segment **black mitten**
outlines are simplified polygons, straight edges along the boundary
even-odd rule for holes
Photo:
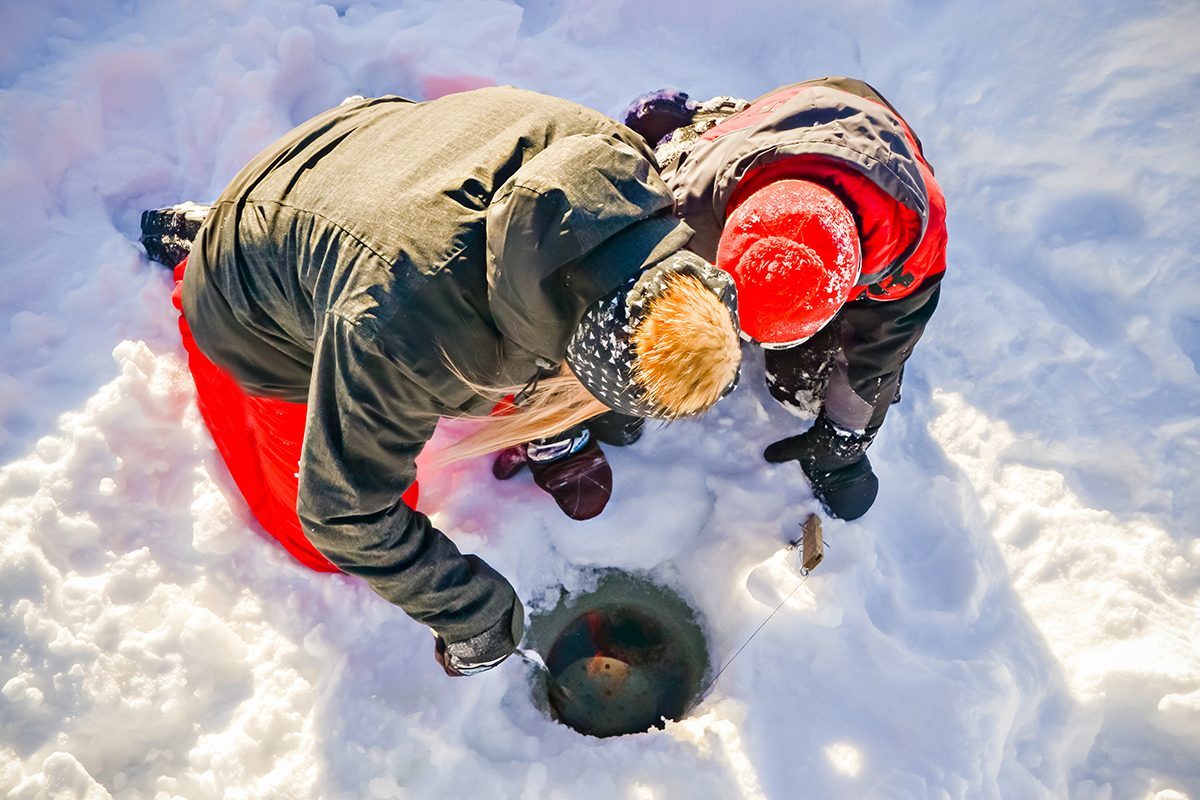
[[[822,413],[811,428],[802,434],[777,441],[766,448],[764,458],[773,464],[794,460],[799,462],[812,487],[814,494],[831,516],[847,520],[858,519],[869,510],[878,493],[878,480],[871,467],[866,451],[873,439],[873,433],[848,431],[836,426]]]

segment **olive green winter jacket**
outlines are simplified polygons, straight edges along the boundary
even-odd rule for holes
[[[364,577],[377,592],[453,643],[472,639],[504,625],[518,603],[508,582],[477,559],[466,558],[422,513],[409,510],[399,498],[415,478],[414,461],[440,417],[486,412],[493,400],[478,396],[467,381],[484,386],[522,385],[542,366],[557,365],[584,308],[640,269],[682,247],[692,231],[669,214],[673,200],[640,136],[596,112],[563,100],[509,88],[488,88],[417,104],[395,96],[364,100],[327,111],[285,135],[250,163],[221,194],[197,237],[184,281],[183,310],[200,348],[252,393],[308,404],[307,426],[299,472],[299,514],[308,538],[341,570]]]

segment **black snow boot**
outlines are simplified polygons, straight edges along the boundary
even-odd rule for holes
[[[149,259],[173,269],[190,253],[191,246],[209,210],[209,206],[186,202],[175,206],[143,211],[141,218],[141,235],[139,239],[146,251]]]
[[[615,411],[611,411],[587,421],[587,427],[593,437],[603,443],[618,447],[631,445],[640,439],[644,429],[645,419],[627,415]]]

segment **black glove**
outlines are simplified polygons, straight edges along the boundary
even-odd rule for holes
[[[172,269],[189,255],[192,244],[209,210],[209,206],[189,202],[170,207],[143,211],[141,218],[141,235],[139,240],[143,245],[149,258]]]
[[[811,429],[802,434],[777,441],[766,448],[764,458],[773,464],[794,460],[799,462],[812,487],[814,494],[828,513],[833,517],[846,520],[858,519],[869,510],[878,493],[878,480],[865,453],[874,437],[873,433],[847,431],[836,426],[822,413],[817,418]]]
[[[448,644],[440,634],[435,633],[435,658],[449,677],[458,677],[473,675],[488,670],[502,663],[517,647],[524,633],[524,609],[519,599],[514,599],[514,605],[498,623],[482,633],[465,640]]]

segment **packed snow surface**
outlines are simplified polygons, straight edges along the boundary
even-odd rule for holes
[[[1200,276],[1196,219],[1200,196],[1200,8],[1194,2],[677,2],[459,0],[318,5],[272,0],[0,3],[0,795],[11,798],[571,798],[1200,798]],[[171,310],[167,271],[146,261],[136,242],[141,209],[213,197],[243,164],[283,131],[352,94],[426,97],[499,82],[557,94],[614,114],[641,91],[675,85],[696,97],[757,95],[784,83],[829,74],[860,76],[882,90],[921,135],[950,206],[950,265],[941,306],[906,373],[905,395],[870,453],[884,487],[874,510],[858,523],[827,523],[827,559],[732,664],[690,719],[644,734],[596,741],[547,720],[529,694],[530,665],[517,658],[478,678],[448,680],[434,662],[430,635],[353,579],[312,574],[294,563],[251,522],[198,417]],[[703,617],[715,662],[723,663],[800,581],[785,545],[814,504],[798,467],[766,465],[761,447],[802,427],[765,394],[760,356],[749,349],[741,388],[704,419],[651,430],[636,447],[609,452],[617,479],[613,503],[598,520],[571,524],[527,478],[495,483],[485,458],[422,477],[423,500],[439,526],[508,575],[532,609],[611,566],[647,573],[685,595]]]

